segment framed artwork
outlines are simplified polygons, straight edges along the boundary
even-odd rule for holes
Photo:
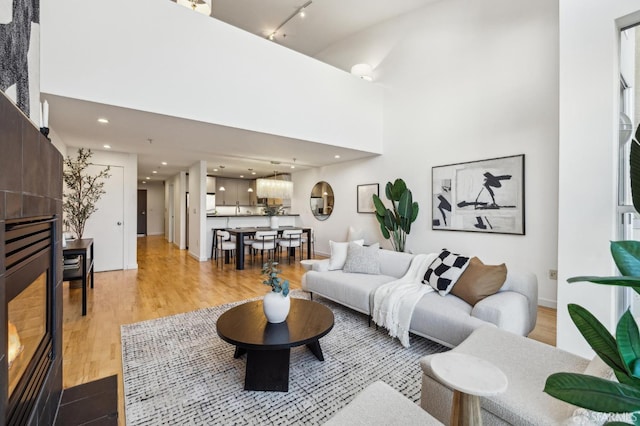
[[[438,230],[466,231],[525,235],[524,180],[524,154],[513,156],[441,166],[432,167],[432,229]]]
[[[379,196],[379,184],[375,183],[376,184],[365,184],[357,186],[357,213],[375,213],[375,208],[372,197],[374,194]]]

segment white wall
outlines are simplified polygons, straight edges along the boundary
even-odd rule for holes
[[[171,224],[173,213],[172,197],[174,181],[172,177],[172,179],[167,179],[164,183],[164,207],[163,205],[164,213],[164,232],[165,238],[169,243],[173,243],[174,239],[172,223]]]
[[[166,186],[173,191],[173,220],[174,236],[168,237],[169,227],[168,221],[172,219],[167,214],[165,229],[165,233],[167,240],[175,245],[180,249],[186,249],[187,236],[185,234],[186,218],[185,213],[187,185],[187,179],[186,172],[181,172],[165,182]],[[169,204],[170,198],[168,195],[165,199],[165,210],[169,212],[170,208]]]
[[[188,183],[189,197],[189,210],[188,249],[190,255],[200,261],[207,260],[208,256],[207,251],[206,208],[206,161],[202,160],[193,164],[189,169]]]
[[[569,318],[566,307],[570,303],[578,303],[591,311],[606,326],[613,330],[619,314],[617,307],[617,289],[588,283],[566,284],[566,278],[578,275],[608,275],[616,273],[609,251],[609,241],[618,238],[615,209],[616,201],[616,187],[619,71],[618,58],[620,28],[634,22],[640,22],[640,0],[614,0],[603,2],[598,1],[560,0],[560,101],[559,247],[558,252],[559,270],[557,343],[559,347],[586,356],[592,356],[591,351]]]
[[[41,4],[42,48],[42,92],[53,94],[272,134],[375,152],[382,150],[382,91],[336,68],[219,21],[193,12],[170,1],[144,0],[100,0],[84,3],[77,0],[59,0]]]
[[[387,41],[377,39],[391,37],[395,42],[376,68],[376,84],[385,87],[384,131],[384,155],[368,160],[292,174],[296,197],[292,211],[301,213],[303,224],[315,227],[317,235],[316,250],[326,253],[328,239],[345,239],[349,224],[364,227],[382,240],[374,215],[356,213],[356,188],[358,184],[379,183],[383,199],[385,182],[400,177],[405,180],[419,204],[421,211],[408,239],[408,249],[417,252],[438,251],[445,247],[462,253],[478,255],[486,263],[506,263],[509,268],[534,272],[538,276],[540,303],[555,306],[557,282],[547,279],[548,270],[557,268],[558,66],[558,20],[557,0],[524,3],[501,0],[450,0],[432,4],[405,16],[383,24],[384,30],[378,35],[376,26],[344,42],[344,48],[356,58],[360,42],[364,51],[379,42],[386,46]],[[519,236],[431,230],[431,167],[454,163],[516,154],[526,154],[526,236]],[[325,222],[317,222],[309,213],[308,199],[312,186],[319,180],[325,180],[332,185],[336,197],[333,215]],[[338,44],[330,49],[333,54],[345,56]]]
[[[165,221],[165,193],[164,182],[155,181],[150,181],[145,184],[138,184],[138,190],[146,190],[147,194],[147,208],[146,212],[147,228],[147,235],[162,235],[166,232],[164,231]]]

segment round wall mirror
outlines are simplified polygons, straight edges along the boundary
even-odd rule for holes
[[[330,185],[324,181],[316,183],[311,192],[310,201],[310,208],[315,218],[321,221],[328,219],[332,212],[334,207],[334,194]]]

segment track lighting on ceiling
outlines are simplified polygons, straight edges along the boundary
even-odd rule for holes
[[[212,8],[211,5],[211,0],[176,0],[176,3],[183,6],[191,9],[196,12],[209,16],[211,15]]]
[[[274,30],[266,37],[270,40],[274,42],[276,36],[283,27],[292,19],[297,16],[304,18],[306,15],[306,8],[312,4],[312,0],[308,0],[306,3],[297,9],[290,15]],[[283,37],[286,37],[286,34],[283,34]]]

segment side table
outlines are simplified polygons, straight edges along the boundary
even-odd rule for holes
[[[80,279],[82,280],[82,316],[86,316],[87,294],[87,281],[89,277],[92,289],[94,286],[94,263],[93,238],[86,238],[88,239],[73,240],[67,241],[67,245],[63,249],[63,256],[80,256],[82,265],[79,269],[68,271],[64,271],[63,276],[63,281],[68,281]]]
[[[482,425],[479,397],[496,395],[505,391],[508,385],[508,380],[505,374],[497,367],[488,361],[468,354],[452,352],[446,352],[433,357],[431,364],[433,373],[441,382],[454,390],[450,425],[469,426]]]

